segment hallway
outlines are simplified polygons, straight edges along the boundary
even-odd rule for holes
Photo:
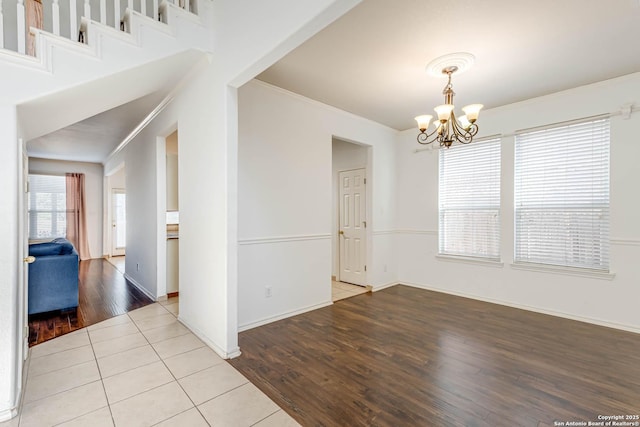
[[[124,269],[124,257],[117,257],[122,259],[117,262],[118,267],[104,259],[93,259],[79,262],[79,306],[76,310],[48,312],[29,316],[29,345],[32,346],[108,319],[152,303],[153,301],[125,279],[123,275]]]

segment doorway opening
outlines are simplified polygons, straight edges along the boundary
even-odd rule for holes
[[[125,255],[126,241],[126,193],[124,189],[120,188],[113,188],[111,197],[112,209],[112,246],[111,253],[113,257]]]
[[[333,223],[332,232],[332,250],[333,254],[332,271],[332,300],[335,301],[363,293],[368,292],[367,271],[368,247],[368,203],[369,195],[367,177],[370,154],[369,147],[334,138],[332,142],[332,184],[333,194],[332,219]]]

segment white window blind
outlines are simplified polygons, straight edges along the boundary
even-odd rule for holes
[[[58,237],[65,237],[66,233],[66,176],[38,175],[29,175],[29,193],[28,202],[29,224],[29,239],[52,239]]]
[[[515,262],[526,262],[609,271],[609,155],[610,139],[609,118],[527,132],[516,135],[515,174]]]
[[[500,260],[500,139],[493,139],[465,145],[454,146],[448,149],[440,149],[439,154],[439,254],[475,257]]]

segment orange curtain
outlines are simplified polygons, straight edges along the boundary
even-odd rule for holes
[[[74,245],[78,252],[81,260],[91,259],[89,250],[87,234],[85,200],[85,175],[81,173],[66,173],[66,203],[67,213],[66,220],[67,224],[66,235],[67,239]]]

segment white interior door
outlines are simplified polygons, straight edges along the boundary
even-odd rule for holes
[[[126,241],[126,194],[124,189],[113,189],[111,201],[112,205],[112,241],[111,256],[120,256],[125,255]]]
[[[366,169],[361,169],[339,172],[339,237],[340,263],[339,280],[345,282],[361,285],[366,285],[366,193],[365,186]]]

